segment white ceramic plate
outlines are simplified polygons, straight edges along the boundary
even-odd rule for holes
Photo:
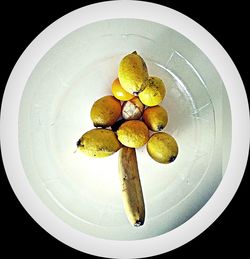
[[[223,51],[214,39],[194,22],[170,9],[151,4],[132,2],[113,2],[94,5],[76,11],[64,17],[41,34],[28,49],[17,65],[7,86],[2,111],[2,120],[7,130],[3,130],[2,138],[3,156],[10,181],[25,207],[45,229],[64,242],[81,250],[101,255],[117,256],[122,250],[109,250],[115,244],[107,239],[122,240],[138,240],[134,243],[150,241],[152,245],[154,240],[165,237],[165,241],[192,222],[205,207],[223,178],[228,162],[231,144],[233,109],[231,114],[227,92],[230,86],[215,58],[216,47]],[[162,105],[169,111],[169,123],[165,131],[174,135],[178,143],[180,152],[176,161],[169,165],[158,164],[151,159],[143,147],[137,151],[140,172],[146,207],[146,218],[144,226],[135,229],[129,224],[123,211],[117,172],[117,154],[104,159],[91,159],[79,154],[74,154],[76,141],[86,131],[93,127],[88,113],[94,101],[103,95],[110,94],[111,83],[116,77],[119,62],[124,55],[135,50],[146,60],[150,74],[161,77],[167,86],[168,93]],[[12,100],[16,99],[13,111],[6,106],[15,87],[14,83],[20,75],[21,67],[20,63],[25,61],[27,70],[22,72],[22,78]],[[115,20],[104,15],[96,17],[96,11],[108,8],[109,4],[117,8]],[[127,242],[118,243],[129,256],[150,255],[153,251],[127,250]],[[205,47],[203,39],[199,41],[192,30],[200,30],[200,35],[204,35],[215,44],[215,48]],[[11,148],[11,155],[16,154],[17,160],[15,164],[23,173],[19,176],[13,175],[9,153]],[[93,251],[89,242],[102,243],[105,247],[99,252]],[[169,244],[168,250],[183,242],[179,235],[175,245]],[[157,19],[149,15],[148,10],[158,11]],[[146,12],[133,13],[142,4]],[[10,129],[14,131],[11,141],[5,142],[11,134]],[[54,223],[46,226],[48,219]],[[210,215],[210,222],[217,217]],[[129,9],[125,15],[123,11],[125,7]],[[35,55],[39,46],[40,54]],[[170,18],[175,16],[175,24]],[[40,209],[44,214],[37,215]],[[78,243],[84,239],[84,245]],[[189,22],[191,29],[186,29]],[[237,84],[242,84],[239,78]],[[18,184],[12,184],[19,179]],[[234,145],[232,137],[232,150]]]
[[[55,45],[39,62],[33,71],[26,84],[21,101],[19,119],[19,144],[22,161],[26,174],[34,189],[49,208],[71,225],[83,232],[104,238],[127,240],[146,238],[165,233],[183,223],[197,212],[211,196],[222,178],[222,168],[221,149],[222,145],[221,130],[226,136],[231,134],[229,105],[222,81],[214,68],[205,55],[193,44],[179,33],[165,26],[147,21],[132,19],[113,19],[90,24],[72,32]],[[144,227],[132,228],[124,213],[118,176],[118,154],[104,159],[92,159],[81,154],[75,153],[77,141],[83,133],[93,128],[93,124],[90,118],[90,109],[95,100],[103,96],[111,94],[111,85],[117,74],[119,63],[122,57],[135,50],[145,59],[150,75],[161,77],[167,88],[167,95],[162,104],[167,110],[169,115],[169,123],[164,130],[175,137],[179,146],[179,157],[173,164],[165,165],[157,163],[150,158],[145,147],[137,150],[138,163],[146,207],[146,217]],[[226,102],[222,112],[222,97]]]

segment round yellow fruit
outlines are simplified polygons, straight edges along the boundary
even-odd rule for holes
[[[119,141],[125,146],[133,148],[138,148],[146,144],[149,138],[149,132],[147,127],[142,121],[136,120],[129,120],[131,121],[127,121],[120,126],[117,132],[118,138]]]
[[[168,120],[168,114],[166,110],[163,107],[159,106],[155,106],[151,107],[148,107],[148,108],[144,110],[143,116],[143,120],[150,130],[155,131],[160,131],[164,129],[167,124]]]
[[[144,82],[147,80],[148,76],[148,72],[147,67],[142,57],[140,57],[136,52],[132,52],[134,53],[129,54],[122,59],[119,65],[118,74],[119,79],[122,87],[128,92],[132,94],[136,94],[140,92],[144,89]]]
[[[149,78],[145,83],[144,85],[145,87],[143,91],[139,93],[139,97],[142,103],[148,106],[155,106],[161,103],[164,98],[166,94],[166,90],[165,86],[163,82],[160,78],[156,77],[149,77]]]
[[[178,146],[176,140],[170,135],[166,133],[160,132],[161,133],[156,133],[151,136],[147,144],[147,150],[150,156],[157,162],[167,164],[173,162],[176,158],[178,154]]]
[[[95,127],[101,127],[105,128],[113,125],[121,115],[121,104],[119,100],[112,96],[104,96],[96,101],[92,106],[90,115],[92,120]]]
[[[118,78],[114,80],[112,84],[112,92],[116,99],[117,98],[119,100],[123,101],[127,101],[133,98],[135,96],[125,91],[123,87],[122,87]]]
[[[84,134],[78,141],[77,144],[77,148],[86,155],[92,157],[96,157],[98,158],[110,156],[121,148],[121,145],[117,138],[117,137],[113,131],[106,129],[92,129]]]

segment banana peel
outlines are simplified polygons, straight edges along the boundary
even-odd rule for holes
[[[136,153],[135,149],[127,147],[122,147],[119,152],[119,157],[118,161],[119,167],[119,176],[121,185],[121,189],[123,202],[125,212],[130,223],[134,226],[138,227],[143,225],[145,220],[145,208],[143,194],[140,180],[138,167]]]

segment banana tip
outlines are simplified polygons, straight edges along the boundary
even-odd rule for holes
[[[134,225],[136,227],[142,226],[144,223],[144,221],[138,220],[137,220]]]

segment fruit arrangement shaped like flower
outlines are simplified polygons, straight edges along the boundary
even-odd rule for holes
[[[160,105],[166,94],[166,88],[163,81],[159,78],[155,76],[149,76],[146,62],[135,51],[127,55],[120,61],[118,72],[118,78],[114,79],[111,88],[112,95],[105,96],[95,101],[91,109],[90,117],[95,128],[83,134],[77,142],[77,149],[88,156],[97,158],[110,156],[119,150],[119,157],[118,161],[119,169],[119,175],[124,208],[129,222],[134,226],[140,226],[144,224],[145,216],[145,208],[143,194],[139,174],[136,153],[136,148],[140,148],[146,144],[149,157],[160,163],[167,164],[173,162],[176,158],[178,154],[178,146],[176,140],[169,134],[161,131],[165,128],[168,122],[168,112]],[[149,135],[150,131],[154,132],[150,138]]]

